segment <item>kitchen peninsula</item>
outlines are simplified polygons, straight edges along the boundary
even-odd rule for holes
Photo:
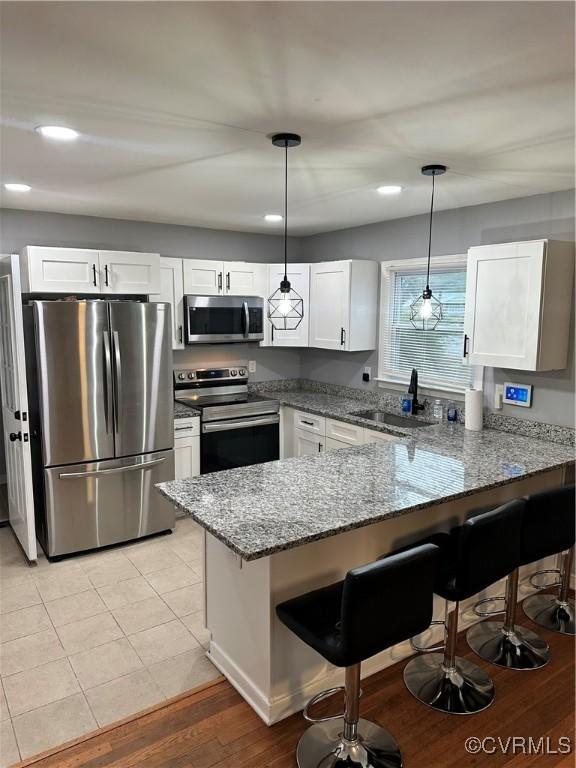
[[[159,491],[206,530],[206,622],[211,635],[209,657],[269,725],[302,708],[308,698],[324,688],[341,683],[342,674],[284,628],[276,618],[275,605],[291,597],[342,579],[347,570],[418,540],[432,532],[449,529],[477,509],[565,482],[573,474],[573,447],[492,430],[475,433],[456,425],[435,425],[412,430],[418,434],[382,442],[237,469],[159,485]],[[413,653],[406,642],[372,658],[362,666],[366,676]],[[463,604],[463,626],[472,623]],[[489,593],[500,594],[502,585],[495,584]],[[386,616],[383,600],[383,620],[394,619]]]

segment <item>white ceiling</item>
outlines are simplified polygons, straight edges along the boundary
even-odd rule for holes
[[[445,162],[451,171],[438,182],[439,210],[570,188],[574,178],[573,25],[574,7],[571,2],[129,2],[1,3],[2,124],[0,169],[2,180],[27,182],[34,188],[28,195],[2,192],[2,206],[265,232],[281,231],[281,226],[264,223],[262,215],[282,209],[282,151],[269,144],[268,133],[285,130],[303,134],[302,147],[290,151],[291,233],[314,233],[424,212],[429,206],[430,180],[419,175],[422,163]],[[76,144],[49,143],[33,131],[38,124],[67,124],[82,132]],[[405,191],[398,197],[382,197],[374,192],[379,184],[401,184]]]

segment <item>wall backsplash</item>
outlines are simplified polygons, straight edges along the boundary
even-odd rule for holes
[[[298,350],[260,347],[257,343],[246,344],[196,345],[183,350],[174,351],[174,365],[180,367],[206,365],[219,366],[226,366],[251,360],[256,361],[256,372],[250,375],[250,380],[256,382],[300,378],[300,355]]]

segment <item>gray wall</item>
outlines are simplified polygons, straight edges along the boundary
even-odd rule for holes
[[[439,212],[434,217],[433,255],[465,253],[469,246],[544,237],[562,240],[574,240],[574,190],[571,190]],[[416,216],[304,238],[300,254],[303,262],[353,258],[381,261],[425,256],[427,248],[428,216]],[[498,369],[485,369],[485,400],[488,407],[492,407],[494,383],[506,381],[534,384],[533,407],[528,410],[506,405],[502,413],[557,424],[574,426],[574,337],[572,333],[570,362],[567,370],[548,373],[527,373]],[[371,366],[373,376],[378,375],[377,352],[345,353],[310,349],[302,351],[301,372],[303,377],[363,388],[374,388],[375,382],[364,384],[361,377],[365,364]]]

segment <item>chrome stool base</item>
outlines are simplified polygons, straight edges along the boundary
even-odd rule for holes
[[[573,600],[568,600],[561,602],[555,594],[536,594],[528,597],[524,600],[522,606],[525,614],[538,625],[555,632],[570,635],[575,635],[575,606]]]
[[[450,669],[444,666],[444,656],[440,654],[430,654],[413,658],[404,669],[404,680],[407,688],[419,701],[437,710],[452,714],[472,714],[482,711],[492,704],[495,695],[493,681],[481,668],[460,657],[455,658],[454,668]]]
[[[318,722],[308,728],[299,741],[297,749],[297,764],[299,768],[402,768],[402,757],[397,743],[388,731],[374,723],[360,718],[358,725],[358,739],[348,740],[343,737],[344,720]]]
[[[484,621],[471,627],[467,633],[467,642],[474,652],[486,661],[508,669],[521,670],[529,670],[541,668],[550,661],[550,650],[548,644],[535,633],[528,629],[521,627],[516,627],[511,631],[504,631],[504,622]]]

